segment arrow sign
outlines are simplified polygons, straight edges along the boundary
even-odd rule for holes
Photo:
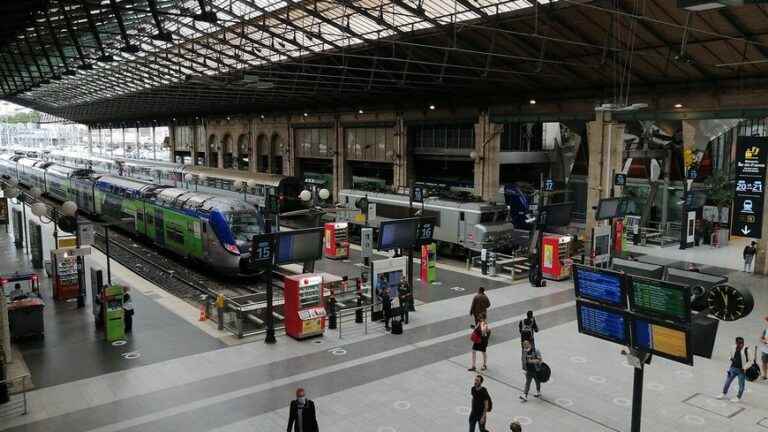
[[[742,234],[747,235],[752,231],[745,225],[741,230],[740,230]]]

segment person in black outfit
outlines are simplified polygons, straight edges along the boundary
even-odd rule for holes
[[[389,321],[391,317],[391,299],[388,287],[385,287],[379,290],[379,298],[382,304],[382,309],[383,317],[385,324],[385,328],[388,332],[390,330]]]
[[[534,345],[535,347],[534,334],[539,331],[536,321],[533,315],[533,311],[528,311],[525,319],[519,322],[519,329],[521,344],[522,345],[524,341],[529,341],[533,347]]]
[[[471,389],[471,394],[472,400],[471,405],[471,409],[469,417],[469,432],[475,432],[475,425],[479,425],[480,432],[485,432],[487,431],[485,427],[487,414],[491,407],[491,398],[486,388],[482,386],[484,380],[481,375],[477,375],[474,380],[474,384]]]
[[[409,304],[411,296],[409,290],[409,286],[407,281],[405,277],[403,277],[400,282],[398,289],[398,295],[400,306],[400,319],[404,324],[408,324],[409,320]]]
[[[296,390],[296,399],[291,401],[289,411],[289,419],[287,427],[287,432],[319,432],[319,428],[316,417],[316,409],[313,401],[306,399],[303,387]]]
[[[132,326],[134,311],[134,306],[130,296],[127,292],[123,299],[124,324],[124,331],[126,334],[132,332]]]

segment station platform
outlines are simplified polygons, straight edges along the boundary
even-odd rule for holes
[[[320,429],[340,432],[466,431],[473,374],[467,371],[470,359],[468,306],[478,286],[486,286],[492,305],[489,315],[492,329],[485,383],[495,403],[488,424],[489,431],[507,431],[510,420],[517,419],[527,431],[629,431],[633,372],[616,346],[578,333],[572,283],[549,281],[547,287],[536,288],[523,281],[513,285],[461,271],[458,265],[446,264],[438,272],[439,285],[415,284],[418,305],[403,335],[392,335],[375,326],[367,334],[354,327],[342,337],[329,330],[324,337],[299,342],[279,334],[277,344],[267,346],[260,338],[235,345],[209,323],[198,324],[193,306],[175,302],[159,287],[143,285],[129,270],[115,264],[113,273],[135,289],[137,312],[133,339],[125,347],[113,347],[100,340],[92,328],[90,310],[47,301],[46,322],[51,334],[20,349],[31,358],[30,369],[41,377],[29,395],[29,414],[0,420],[0,431],[165,431],[270,432],[286,429],[289,403],[297,387],[304,387],[317,406]],[[734,336],[741,335],[754,347],[768,311],[768,278],[740,272],[738,260],[726,262],[723,257],[740,256],[741,244],[734,241],[726,249],[699,248],[685,251],[669,248],[647,247],[634,251],[644,260],[667,260],[671,264],[695,262],[705,273],[709,268],[727,273],[732,283],[751,287],[756,305],[751,317],[732,323],[721,323],[712,360],[696,357],[693,368],[656,357],[646,369],[643,430],[686,432],[755,431],[768,430],[768,383],[748,383],[744,400],[738,404],[714,399],[721,389]],[[521,369],[517,323],[529,309],[535,311],[541,330],[535,339],[554,375],[543,387],[543,399],[517,400],[525,381]],[[318,262],[317,270],[353,277],[359,274],[359,253],[354,250],[349,260]],[[6,265],[26,268],[27,258],[17,252],[6,235],[0,231],[0,241]],[[122,359],[125,352],[140,352],[138,359]],[[88,259],[98,266],[102,257],[97,253]]]

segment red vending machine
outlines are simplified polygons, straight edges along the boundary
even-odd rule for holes
[[[543,277],[553,280],[561,280],[569,278],[571,273],[571,260],[569,254],[572,239],[570,235],[544,234],[542,241],[541,265]]]
[[[321,275],[313,274],[301,274],[303,275],[286,276],[284,280],[284,310],[286,334],[297,339],[301,339],[324,334],[326,312],[323,303],[322,289],[323,279]]]
[[[326,223],[324,226],[324,256],[331,259],[345,259],[349,257],[349,232],[348,223],[344,222],[337,222],[333,223]]]

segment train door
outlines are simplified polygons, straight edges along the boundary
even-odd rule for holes
[[[165,231],[164,220],[163,209],[156,208],[155,211],[155,216],[154,220],[155,224],[155,241],[159,246],[164,247],[165,243],[165,237],[164,239]]]
[[[458,242],[463,244],[466,238],[466,229],[465,212],[461,211],[463,212],[459,212],[458,233]]]

